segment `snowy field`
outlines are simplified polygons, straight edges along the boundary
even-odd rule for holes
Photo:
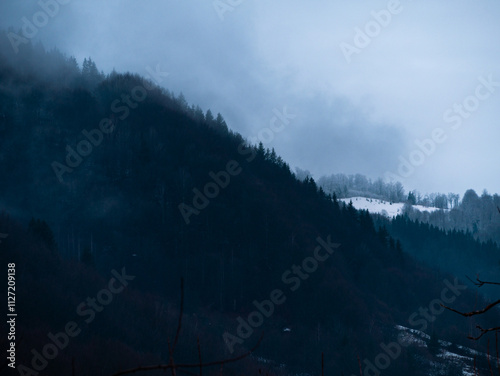
[[[377,213],[392,218],[398,215],[398,214],[402,214],[404,203],[392,203],[387,201],[376,199],[361,197],[354,197],[341,199],[338,200],[347,204],[352,200],[354,208],[361,210],[367,210],[371,213]],[[419,205],[413,205],[413,208],[422,212],[432,212],[440,209],[433,207],[427,207]]]

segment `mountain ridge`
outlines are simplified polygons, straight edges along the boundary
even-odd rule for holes
[[[191,345],[197,336],[203,339],[206,357],[223,358],[227,355],[222,333],[235,329],[236,319],[254,312],[254,301],[263,302],[273,290],[282,286],[282,275],[288,270],[301,280],[299,268],[315,252],[317,237],[328,238],[342,246],[305,278],[301,286],[257,329],[268,332],[258,351],[296,373],[317,368],[319,353],[327,353],[327,370],[357,371],[356,356],[377,356],[379,343],[391,339],[391,328],[404,322],[419,305],[426,305],[440,294],[445,275],[420,264],[396,245],[396,240],[366,212],[338,204],[336,197],[325,193],[313,179],[297,180],[284,160],[262,145],[250,145],[239,135],[220,127],[214,119],[158,86],[122,120],[116,113],[113,131],[59,182],[51,162],[64,160],[68,146],[80,144],[88,131],[110,116],[111,105],[145,81],[138,75],[113,73],[96,82],[95,74],[69,70],[75,63],[54,53],[48,57],[26,46],[18,66],[12,66],[7,58],[0,60],[0,110],[6,119],[2,128],[0,174],[10,177],[0,183],[0,195],[9,207],[37,218],[31,223],[3,215],[0,229],[10,234],[3,244],[2,260],[13,259],[23,272],[21,283],[25,334],[22,362],[30,360],[30,350],[46,344],[46,331],[60,329],[81,301],[101,290],[112,269],[125,270],[135,277],[122,303],[119,296],[81,338],[75,339],[73,354],[81,366],[79,374],[92,374],[100,368],[90,360],[97,347],[109,373],[132,362],[162,362],[167,357],[165,339],[175,326],[175,305],[180,277],[185,279],[186,340],[179,350],[179,357],[196,363],[197,355]],[[178,206],[188,202],[209,183],[215,181],[210,173],[228,172],[228,162],[237,161],[241,172],[232,164],[233,177],[204,208],[186,222]],[[434,329],[444,337],[452,337],[463,343],[460,318],[445,312],[453,327],[438,319]],[[50,58],[67,75],[45,76],[43,61]],[[403,360],[387,370],[388,375],[419,368]],[[70,358],[51,363],[47,371],[64,373]],[[474,293],[466,291],[457,306],[463,310],[475,301]],[[21,63],[27,55],[40,64],[38,75]],[[118,348],[131,355],[127,362],[115,354]],[[249,369],[257,371],[259,365],[247,359]],[[36,300],[29,294],[31,290],[38,291]],[[251,347],[251,338],[240,350]],[[238,151],[245,144],[246,156]],[[284,333],[282,327],[290,327],[294,330]],[[49,318],[54,308],[59,314]],[[52,296],[46,303],[41,297]]]

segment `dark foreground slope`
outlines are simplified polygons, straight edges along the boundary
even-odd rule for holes
[[[447,312],[426,319],[418,309],[441,297],[445,287],[457,307],[465,310],[474,304],[473,292],[449,289],[454,279],[420,266],[397,247],[384,230],[376,230],[368,213],[357,212],[351,207],[343,208],[317,188],[313,180],[297,181],[286,163],[272,151],[246,144],[240,136],[228,131],[222,118],[206,114],[136,75],[114,73],[104,78],[90,61],[80,70],[73,60],[26,45],[16,56],[1,34],[0,89],[0,205],[5,211],[0,223],[0,232],[10,234],[0,245],[2,265],[15,261],[18,284],[18,329],[22,334],[17,363],[30,365],[34,349],[42,349],[51,334],[61,331],[72,320],[82,330],[46,368],[55,374],[68,373],[74,357],[78,375],[110,374],[128,366],[168,361],[167,338],[174,335],[178,310],[180,277],[185,278],[185,319],[176,358],[178,362],[197,362],[196,339],[200,338],[204,360],[221,359],[242,353],[256,343],[262,331],[265,337],[255,356],[225,368],[256,375],[258,367],[276,374],[302,370],[317,373],[323,351],[328,374],[353,373],[358,369],[357,358],[372,360],[382,351],[379,343],[395,341],[395,324],[436,332],[439,337],[463,341],[464,320]],[[418,374],[432,354],[411,348],[395,358],[384,374]],[[122,292],[107,294],[116,273],[134,276]],[[101,307],[86,298],[100,297]]]

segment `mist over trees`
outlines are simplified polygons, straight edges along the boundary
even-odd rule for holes
[[[339,173],[327,176],[323,176],[318,179],[318,185],[324,189],[327,193],[331,194],[335,193],[338,198],[346,198],[359,196],[384,200],[392,202],[408,202],[414,205],[420,205],[428,207],[435,207],[443,209],[448,209],[457,206],[459,201],[459,195],[451,193],[445,194],[440,193],[422,194],[416,190],[406,193],[404,187],[401,182],[386,182],[381,178],[373,180],[361,174],[354,174],[348,175]],[[307,176],[311,176],[309,171],[296,168],[296,174],[300,180]]]
[[[339,198],[346,198],[359,196],[380,199],[395,202],[404,202],[407,197],[403,185],[399,182],[391,183],[393,182],[386,183],[380,178],[374,181],[361,174],[348,175],[340,173],[327,176],[323,176],[318,179],[318,185],[324,189],[326,193],[334,194]],[[297,175],[306,175],[311,174],[307,171],[297,169]]]
[[[442,230],[408,220],[392,224],[377,222],[370,214],[339,203],[337,192],[366,192],[404,201],[406,195],[401,185],[369,180],[360,176],[351,180],[338,175],[324,186],[310,177],[295,176],[286,162],[274,150],[250,143],[229,129],[222,116],[188,103],[182,94],[175,95],[134,73],[101,72],[91,58],[84,59],[81,69],[77,61],[55,50],[46,52],[42,45],[23,45],[17,55],[0,34],[0,177],[0,229],[10,234],[1,244],[1,262],[16,262],[20,273],[23,343],[18,355],[30,360],[31,348],[41,348],[47,341],[47,335],[74,317],[75,309],[86,297],[93,296],[108,283],[110,270],[125,268],[135,280],[90,326],[78,319],[85,331],[71,343],[71,348],[46,369],[54,374],[67,374],[74,356],[79,375],[93,375],[143,363],[158,364],[168,358],[167,341],[177,322],[178,282],[184,276],[186,294],[184,331],[187,337],[179,342],[180,359],[196,363],[198,354],[191,350],[199,337],[206,358],[225,358],[228,350],[221,333],[237,330],[239,317],[249,318],[257,302],[267,300],[272,289],[283,289],[288,299],[254,331],[267,333],[255,357],[227,372],[251,371],[255,374],[264,367],[261,359],[274,359],[264,364],[271,373],[295,372],[313,372],[323,351],[327,371],[348,374],[358,372],[357,356],[374,358],[380,351],[380,343],[395,340],[395,325],[409,325],[408,316],[440,295],[443,280],[453,277],[418,262],[410,253],[424,250],[425,241],[437,240],[439,245],[461,254],[482,247],[470,233],[453,236]],[[426,349],[409,349],[384,373],[388,375],[417,374],[431,355]],[[460,318],[451,316],[432,324],[436,338],[449,338],[465,346]],[[319,237],[342,245],[321,263],[313,258]],[[469,307],[477,300],[473,292],[465,291],[456,307]],[[230,161],[241,169],[226,184],[222,179]],[[55,162],[66,163],[73,162],[60,177],[53,168]],[[477,199],[471,192],[465,200],[467,210],[476,210]],[[183,203],[192,207],[188,224],[180,209]],[[220,182],[217,195],[208,195],[206,186]],[[253,345],[254,335],[237,349],[242,352]],[[146,93],[142,100],[132,100],[134,90]],[[420,241],[407,234],[417,225]],[[96,133],[102,123],[112,131]],[[91,152],[77,145],[92,145]],[[283,281],[284,273],[294,278]]]

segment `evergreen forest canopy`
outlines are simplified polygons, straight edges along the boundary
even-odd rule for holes
[[[90,57],[80,64],[55,50],[47,51],[40,45],[23,45],[15,55],[4,33],[0,33],[0,182],[0,231],[9,235],[0,245],[2,263],[17,263],[19,331],[23,336],[17,352],[19,364],[30,365],[34,349],[43,349],[50,332],[59,332],[69,320],[75,320],[82,331],[43,371],[58,374],[69,373],[74,358],[77,375],[109,374],[138,365],[168,362],[167,339],[174,337],[179,307],[179,279],[185,278],[183,334],[176,350],[177,362],[197,363],[196,341],[198,337],[204,359],[227,359],[229,348],[222,335],[237,332],[238,318],[246,318],[276,289],[282,290],[286,299],[248,338],[233,345],[237,355],[254,346],[263,330],[265,336],[255,355],[225,368],[227,374],[258,374],[260,369],[271,374],[318,372],[322,351],[327,374],[358,373],[358,359],[373,359],[381,352],[380,344],[396,340],[396,325],[410,327],[409,317],[441,294],[446,281],[456,281],[449,271],[439,271],[440,264],[422,263],[412,256],[424,252],[428,243],[438,239],[444,257],[479,255],[489,262],[499,261],[498,247],[490,241],[487,247],[471,233],[456,229],[453,236],[441,229],[413,221],[410,214],[391,223],[338,202],[336,194],[317,184],[312,178],[298,179],[282,158],[262,145],[251,145],[228,128],[222,116],[189,104],[182,95],[176,96],[137,74],[102,73]],[[89,322],[74,312],[83,300],[96,295],[109,281],[113,272],[124,270],[135,279]],[[431,325],[414,327],[436,337],[469,347],[466,322],[451,312],[443,312]],[[409,346],[383,373],[387,375],[421,375],[435,359],[426,347]],[[316,250],[318,238],[341,245],[313,269],[302,264]],[[476,303],[475,289],[470,288],[462,292],[454,307],[465,311]],[[209,183],[218,183],[218,194],[200,199]],[[495,316],[477,319],[486,327],[494,324]],[[478,350],[485,351],[485,341],[479,341]]]
[[[486,242],[490,240],[500,244],[500,196],[496,193],[491,195],[485,189],[480,196],[472,189],[467,190],[461,199],[459,194],[453,193],[440,193],[422,194],[416,190],[406,193],[403,186],[400,182],[385,182],[380,178],[374,181],[361,174],[350,175],[340,174],[333,174],[329,176],[323,176],[318,179],[318,184],[326,193],[334,194],[339,198],[362,197],[373,198],[392,202],[408,204],[404,212],[414,221],[424,222],[448,231],[459,230],[472,233],[476,238]],[[431,212],[421,212],[412,208],[413,204],[428,207],[435,207],[443,210]],[[303,178],[311,176],[309,171],[296,168],[296,177]]]

